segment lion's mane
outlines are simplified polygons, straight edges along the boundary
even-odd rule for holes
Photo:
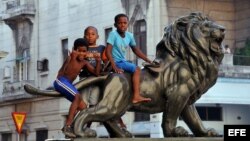
[[[199,81],[201,85],[196,94],[192,96],[189,103],[194,103],[204,93],[213,85],[215,84],[217,76],[213,82],[205,80],[209,77],[207,71],[217,69],[219,68],[213,68],[219,66],[216,64],[220,64],[221,60],[221,56],[223,56],[222,47],[220,47],[220,42],[216,45],[217,49],[213,49],[212,45],[216,42],[215,38],[222,35],[216,35],[215,34],[213,38],[213,32],[220,29],[210,23],[212,23],[210,19],[204,16],[200,13],[191,13],[190,15],[180,18],[165,28],[165,32],[163,37],[164,45],[158,45],[156,51],[156,56],[160,57],[166,55],[165,52],[167,52],[173,56],[177,56],[180,59],[186,61],[194,77],[197,77],[197,81]],[[208,81],[212,84],[207,84]]]

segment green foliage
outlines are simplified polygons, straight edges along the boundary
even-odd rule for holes
[[[241,48],[237,48],[235,54],[236,55],[249,56],[250,56],[250,39],[247,39],[245,45],[245,47]]]
[[[245,44],[245,47],[241,48],[237,48],[235,51],[233,59],[234,63],[234,65],[241,65],[250,66],[250,40],[248,37]]]

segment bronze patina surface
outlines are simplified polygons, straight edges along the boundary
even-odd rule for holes
[[[76,86],[79,89],[95,84],[100,86],[102,90],[102,98],[98,104],[94,107],[81,111],[74,123],[74,133],[82,138],[86,136],[82,130],[83,126],[90,121],[96,121],[103,122],[109,132],[111,137],[130,137],[130,135],[122,131],[113,120],[119,117],[127,111],[134,111],[150,113],[158,113],[163,112],[162,128],[165,137],[171,137],[188,136],[188,132],[182,127],[176,127],[177,118],[181,116],[184,121],[196,137],[217,136],[217,132],[212,129],[205,128],[195,108],[194,103],[210,88],[215,84],[218,76],[219,65],[223,58],[222,45],[225,28],[212,21],[200,13],[192,13],[189,15],[181,17],[165,28],[163,38],[156,47],[156,60],[160,63],[160,67],[155,67],[150,65],[144,67],[141,72],[141,84],[140,88],[141,94],[145,97],[149,97],[153,101],[146,103],[132,104],[132,93],[131,76],[125,73],[121,74],[112,73],[108,75],[99,77],[92,77],[77,83]],[[29,85],[25,85],[25,89],[28,93],[41,95],[54,96],[60,96],[60,94],[54,91],[45,91],[37,89]]]

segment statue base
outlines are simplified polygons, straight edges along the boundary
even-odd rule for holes
[[[176,137],[174,138],[78,138],[71,141],[222,141],[224,140],[223,137]]]

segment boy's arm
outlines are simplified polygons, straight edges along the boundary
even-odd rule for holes
[[[101,64],[101,60],[100,59],[96,59],[96,64],[97,62],[96,67],[95,69],[88,61],[83,62],[85,63],[84,66],[85,67],[86,67],[89,72],[97,76],[100,74]]]
[[[149,63],[151,63],[153,62],[149,59],[147,57],[138,47],[131,47],[133,52],[140,58]]]
[[[99,76],[100,75],[101,65],[101,59],[100,58],[96,58],[96,66],[95,70],[96,76]]]
[[[124,71],[121,69],[117,68],[112,56],[112,54],[111,54],[113,46],[111,44],[107,43],[107,49],[106,47],[107,51],[106,49],[106,55],[110,62],[113,69],[116,73],[121,73]]]
[[[101,55],[101,59],[105,65],[106,64],[109,62],[107,55],[106,51],[107,53],[107,48],[105,46],[105,48]]]

